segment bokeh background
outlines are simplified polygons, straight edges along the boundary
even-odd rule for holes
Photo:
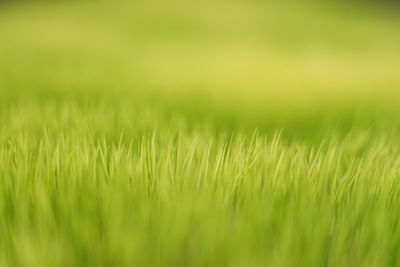
[[[332,128],[344,133],[356,125],[367,128],[394,122],[393,114],[398,112],[400,78],[400,30],[399,7],[395,1],[242,1],[238,0],[194,1],[120,1],[2,1],[0,5],[0,73],[1,105],[17,109],[33,99],[44,105],[59,106],[69,101],[87,104],[115,102],[124,109],[140,105],[159,112],[159,116],[175,116],[186,118],[187,123],[207,122],[214,130],[251,129],[257,128],[263,131],[282,129],[285,135],[297,138],[318,140]]]

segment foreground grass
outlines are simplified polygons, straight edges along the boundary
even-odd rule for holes
[[[265,1],[219,1],[204,1],[199,5],[170,0],[167,5],[153,1],[133,1],[23,4],[1,6],[0,15],[0,266],[376,266],[400,266],[400,150],[399,69],[400,55],[399,22],[396,14],[363,8],[335,9],[316,0],[297,4],[290,0],[277,3]]]
[[[1,266],[130,266],[134,265],[189,266],[392,266],[398,264],[400,230],[399,225],[400,186],[399,179],[400,150],[396,129],[387,127],[382,132],[377,128],[364,129],[355,127],[344,135],[338,135],[338,131],[331,131],[316,145],[309,141],[297,142],[282,131],[269,134],[257,131],[250,133],[243,131],[228,132],[200,122],[188,124],[186,119],[177,117],[168,118],[155,111],[134,110],[126,106],[119,108],[113,105],[54,104],[38,105],[31,99],[31,105],[14,103],[11,108],[3,108],[1,122],[3,126],[0,138],[0,240]]]

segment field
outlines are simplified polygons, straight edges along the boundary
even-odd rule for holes
[[[310,1],[205,0],[201,1],[119,1],[0,2],[0,267],[107,266],[383,266],[400,266],[400,20],[398,7],[389,3]]]

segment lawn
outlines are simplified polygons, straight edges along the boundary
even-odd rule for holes
[[[400,266],[400,22],[397,9],[387,4],[367,4],[308,0],[300,3],[290,0],[278,1],[206,0],[197,2],[181,1],[96,1],[0,3],[0,266],[44,267],[63,266],[361,266]]]

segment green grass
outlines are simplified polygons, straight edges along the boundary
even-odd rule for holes
[[[271,3],[267,1],[231,1],[220,0],[195,3],[171,1],[167,5],[157,1],[57,3],[39,3],[3,4],[0,8],[0,267],[18,266],[296,266],[400,266],[400,36],[400,19],[384,7],[334,5],[317,1]]]

